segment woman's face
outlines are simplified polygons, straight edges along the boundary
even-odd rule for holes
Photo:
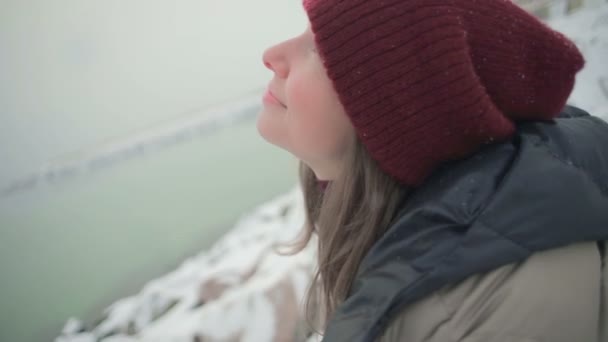
[[[340,102],[316,49],[313,34],[309,26],[304,33],[268,48],[263,55],[263,62],[274,74],[274,78],[269,84],[269,89],[280,103],[265,102],[258,118],[257,128],[261,136],[267,141],[290,152],[313,170],[319,180],[333,180],[340,174],[344,156],[355,140],[355,131]]]

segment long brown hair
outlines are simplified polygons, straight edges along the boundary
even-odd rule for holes
[[[307,293],[305,304],[306,320],[314,330],[325,330],[327,322],[337,307],[347,296],[361,261],[367,252],[390,225],[399,201],[406,192],[406,188],[398,184],[393,178],[382,172],[357,138],[346,156],[342,176],[328,183],[324,190],[320,187],[314,172],[301,161],[299,168],[300,180],[304,198],[305,214],[305,223],[299,238],[288,246],[292,248],[289,254],[294,254],[302,250],[309,242],[315,233],[318,238],[318,267]]]

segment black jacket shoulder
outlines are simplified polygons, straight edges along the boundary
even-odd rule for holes
[[[387,323],[405,306],[448,284],[458,282],[473,274],[488,271],[509,263],[521,261],[535,252],[558,247],[576,242],[608,239],[608,124],[576,107],[566,106],[555,120],[548,122],[522,122],[517,124],[516,134],[508,141],[486,146],[470,157],[442,165],[425,184],[407,197],[388,230],[372,247],[361,263],[349,295],[331,319],[325,333],[324,342],[374,341],[382,332]]]

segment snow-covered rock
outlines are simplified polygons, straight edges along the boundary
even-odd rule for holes
[[[577,75],[575,87],[568,102],[586,110],[592,114],[608,121],[608,3],[604,3],[603,6],[581,10],[567,16],[554,17],[550,21],[550,25],[566,35],[573,40],[585,56],[586,64],[583,70]]]
[[[187,260],[174,271],[147,284],[139,294],[118,301],[105,310],[105,318],[85,333],[81,322],[72,318],[67,323],[56,342],[81,342],[90,341],[119,342],[244,341],[304,341],[309,335],[307,326],[303,324],[302,300],[312,277],[314,256],[316,244],[314,240],[301,252],[293,256],[281,256],[274,251],[278,243],[292,241],[300,231],[304,221],[302,199],[300,188],[295,188],[289,193],[263,205],[239,221],[235,227],[209,250]]]

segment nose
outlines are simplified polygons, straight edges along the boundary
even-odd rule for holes
[[[271,47],[265,50],[263,54],[263,64],[269,69],[277,74],[277,76],[284,78],[286,77],[288,71],[288,67],[282,47],[282,43]]]

